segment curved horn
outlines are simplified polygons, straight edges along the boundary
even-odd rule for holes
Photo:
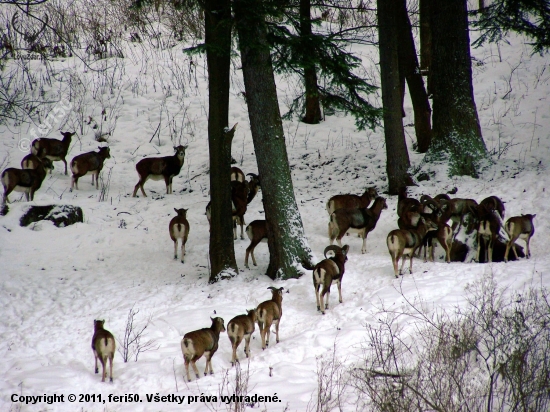
[[[434,211],[438,210],[440,207],[440,205],[434,199],[427,195],[422,195],[420,199],[421,204],[426,205],[427,205]]]
[[[267,289],[273,290],[277,290],[278,289],[272,286],[268,287]]]
[[[325,258],[327,258],[326,254],[327,252],[332,250],[333,251],[336,253],[337,253],[342,250],[341,249],[339,246],[335,245],[330,245],[325,248],[324,253]]]

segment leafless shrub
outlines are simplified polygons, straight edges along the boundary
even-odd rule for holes
[[[137,363],[139,355],[144,352],[158,349],[158,345],[155,348],[156,340],[154,339],[143,341],[144,336],[143,335],[146,329],[150,324],[152,320],[150,315],[146,320],[144,326],[138,326],[134,325],[135,317],[139,312],[139,309],[135,310],[135,305],[130,308],[128,315],[126,327],[122,341],[118,340],[118,350],[126,364],[132,356]]]
[[[367,325],[368,343],[364,348],[364,365],[352,371],[352,381],[365,408],[374,411],[489,411],[531,411],[548,410],[550,403],[550,309],[547,290],[532,287],[507,297],[504,290],[498,288],[492,274],[466,288],[469,294],[465,308],[457,308],[451,313],[440,311],[430,314],[418,303],[407,302],[407,308],[402,311],[392,311],[382,308],[377,325]],[[412,323],[414,328],[405,330],[403,325]]]
[[[206,404],[209,410],[214,411],[219,411],[224,409],[230,412],[244,412],[249,408],[254,408],[255,404],[253,403],[247,403],[244,399],[249,393],[249,380],[250,376],[249,367],[249,361],[245,371],[242,370],[239,362],[236,362],[235,366],[229,370],[225,370],[218,391],[218,402],[215,404]],[[231,370],[235,372],[235,377],[231,379],[230,374]]]
[[[336,356],[337,345],[335,341],[332,351],[326,356],[317,358],[317,384],[316,393],[314,393],[307,407],[307,412],[330,412],[334,410],[342,411],[345,404],[345,398],[346,392],[349,388],[348,384],[349,376],[345,366]]]

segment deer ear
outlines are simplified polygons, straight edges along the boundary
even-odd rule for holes
[[[174,210],[177,214],[178,212],[178,211],[175,207]]]

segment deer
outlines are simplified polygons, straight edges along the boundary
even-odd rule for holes
[[[415,212],[420,212],[421,204],[419,200],[413,198],[409,198],[407,192],[407,187],[401,187],[398,193],[397,214],[399,217],[403,216],[406,212],[410,211]]]
[[[272,324],[274,324],[276,328],[275,332],[276,334],[276,343],[279,343],[279,332],[280,320],[282,316],[282,303],[283,297],[282,295],[284,288],[276,288],[271,286],[267,288],[272,291],[272,299],[263,302],[258,305],[256,309],[256,319],[259,327],[262,343],[262,349],[264,350],[269,346],[270,330]]]
[[[177,252],[178,240],[181,239],[181,263],[184,263],[185,251],[185,247],[189,233],[189,224],[186,218],[186,214],[188,210],[183,208],[179,209],[174,208],[174,210],[178,215],[170,220],[169,227],[169,232],[171,238],[174,243],[174,259],[177,260]]]
[[[51,175],[54,168],[52,161],[46,157],[42,156],[42,152],[37,154],[39,155],[35,155],[31,153],[27,155],[22,159],[21,164],[21,169],[36,169],[41,163],[46,171],[49,170]]]
[[[333,280],[337,284],[339,295],[339,303],[343,302],[341,290],[341,285],[345,269],[345,264],[347,260],[347,255],[349,251],[349,246],[345,245],[341,248],[335,245],[330,245],[325,248],[324,253],[325,259],[316,264],[313,270],[313,282],[317,306],[317,310],[324,315],[326,310],[329,309],[329,304],[330,290]],[[333,251],[335,256],[328,258],[327,256],[328,251]],[[323,301],[326,294],[326,303]]]
[[[98,374],[98,358],[102,365],[102,382],[105,382],[106,374],[106,367],[107,361],[109,361],[110,377],[110,382],[113,382],[113,361],[116,348],[115,338],[112,333],[104,329],[104,320],[94,320],[94,333],[91,344],[95,359],[95,373]]]
[[[205,328],[186,333],[181,342],[181,347],[183,355],[186,373],[188,382],[192,382],[189,371],[189,364],[191,364],[197,379],[199,379],[199,373],[195,362],[205,354],[206,362],[206,366],[204,372],[204,377],[209,373],[214,374],[211,362],[213,356],[218,349],[219,336],[221,332],[225,332],[224,320],[220,317],[211,318],[212,324],[210,328]]]
[[[249,182],[248,180],[248,184],[249,192],[247,198],[247,204],[250,204],[253,199],[254,199],[258,192],[261,187],[260,178],[257,174],[251,173],[247,173],[247,176],[251,176]]]
[[[257,266],[256,260],[254,254],[255,247],[261,242],[267,242],[267,224],[266,220],[254,220],[248,225],[246,229],[246,233],[250,241],[250,245],[247,247],[245,257],[245,267],[249,269],[248,259],[251,255],[253,265]]]
[[[519,258],[516,249],[515,241],[519,238],[524,240],[526,244],[526,252],[525,254],[526,258],[530,258],[530,240],[536,231],[532,220],[536,217],[536,214],[528,214],[524,215],[512,217],[508,219],[504,227],[507,234],[510,239],[507,244],[504,258],[505,262],[508,262],[508,256],[511,247],[513,250],[517,261]]]
[[[430,261],[434,262],[434,240],[436,238],[445,251],[445,261],[450,264],[451,258],[451,252],[453,240],[453,229],[446,223],[448,219],[446,221],[441,210],[439,201],[442,199],[448,200],[448,195],[444,194],[440,194],[433,199],[425,194],[421,198],[421,202],[424,207],[424,211],[429,210],[432,212],[422,214],[422,216],[431,218],[438,226],[437,231],[428,231],[425,236],[423,241],[424,253],[424,261],[426,261],[426,253],[427,251],[430,257]]]
[[[106,159],[110,158],[110,151],[109,147],[98,147],[99,151],[97,152],[88,152],[74,157],[70,163],[70,167],[72,172],[72,176],[70,192],[72,192],[75,186],[78,191],[78,179],[90,173],[92,177],[92,186],[94,183],[94,176],[95,178],[95,182],[96,190],[99,189],[98,184],[98,178]]]
[[[234,179],[231,183],[231,189],[232,211],[234,230],[234,239],[237,240],[237,224],[239,224],[241,228],[241,239],[244,239],[244,215],[247,211],[248,187],[248,181],[241,182]],[[206,207],[206,215],[210,226],[211,224],[211,202],[209,202]]]
[[[484,199],[479,203],[479,207],[483,208],[489,212],[495,212],[499,215],[501,220],[505,219],[504,218],[505,212],[505,208],[504,204],[501,199],[496,196],[491,196]]]
[[[231,166],[230,179],[232,181],[238,181],[243,182],[246,180],[244,172],[239,168],[234,166],[232,168]]]
[[[172,194],[172,179],[179,174],[184,162],[185,156],[185,152],[188,146],[178,145],[180,146],[174,147],[175,154],[171,156],[145,158],[139,161],[136,165],[136,169],[140,179],[134,188],[133,197],[136,197],[137,190],[140,189],[144,197],[148,197],[147,196],[144,190],[144,184],[148,179],[157,180],[164,179],[166,187],[166,194]]]
[[[480,262],[481,241],[483,241],[485,245],[485,262],[493,263],[493,249],[499,232],[501,227],[501,221],[497,215],[491,210],[480,205],[478,209],[478,223],[477,242],[478,244],[476,257],[476,261]]]
[[[330,198],[326,204],[326,210],[330,216],[335,210],[342,208],[364,208],[369,206],[371,202],[375,200],[378,196],[376,188],[372,187],[365,189],[365,192],[361,196],[350,194],[336,195]]]
[[[230,320],[227,327],[227,333],[233,349],[231,364],[233,367],[237,361],[238,363],[237,353],[237,349],[244,337],[245,343],[244,351],[247,358],[249,358],[250,352],[250,341],[252,334],[255,330],[256,314],[256,309],[248,310],[246,315],[239,315]]]
[[[410,260],[409,269],[409,273],[412,274],[412,264],[414,252],[421,246],[425,235],[429,231],[436,230],[439,226],[429,218],[421,217],[418,226],[414,229],[410,229],[406,230],[398,229],[392,231],[388,234],[386,243],[391,257],[394,269],[395,276],[397,279],[402,272],[405,261],[405,256],[409,256]],[[402,259],[402,264],[400,269],[398,272],[398,262],[401,257]]]
[[[73,137],[77,132],[60,132],[63,137],[62,140],[47,138],[39,138],[34,140],[31,145],[31,153],[37,156],[40,151],[42,156],[46,157],[52,161],[63,161],[65,168],[64,174],[67,175],[67,163],[65,159]]]
[[[26,169],[8,168],[3,171],[0,178],[4,187],[3,200],[3,204],[9,203],[9,195],[12,191],[23,192],[25,195],[27,201],[33,201],[35,192],[39,189],[47,174],[43,163],[39,160],[36,169]]]
[[[442,213],[441,219],[446,222],[450,219],[453,223],[452,224],[453,233],[457,233],[457,226],[461,225],[466,214],[471,213],[475,215],[477,214],[478,204],[474,199],[455,198],[450,200],[440,199],[439,203],[441,207]]]
[[[377,197],[370,208],[348,209],[337,209],[331,214],[328,229],[331,246],[336,238],[339,246],[342,247],[341,239],[349,229],[358,230],[363,240],[361,251],[364,255],[367,251],[366,244],[367,235],[375,228],[383,209],[387,209],[386,199],[382,197]]]

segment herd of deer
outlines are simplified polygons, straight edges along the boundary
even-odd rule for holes
[[[269,346],[270,333],[271,325],[275,326],[276,343],[279,343],[279,327],[282,314],[283,287],[277,288],[271,286],[272,298],[261,303],[255,309],[247,310],[247,314],[235,316],[227,325],[227,332],[232,348],[232,356],[231,363],[233,367],[238,360],[237,349],[244,338],[245,346],[244,351],[247,358],[250,354],[250,340],[257,322],[259,328],[263,351]],[[187,379],[191,383],[189,368],[191,364],[197,380],[200,376],[195,362],[204,355],[207,362],[203,375],[214,374],[211,361],[218,348],[220,333],[226,331],[223,318],[219,317],[213,317],[211,327],[197,330],[186,333],[181,340],[181,347]],[[115,339],[111,332],[104,329],[104,320],[94,320],[94,334],[92,338],[92,348],[95,359],[95,373],[98,373],[98,359],[102,365],[102,382],[105,382],[107,361],[109,364],[110,381],[113,381],[112,369],[115,350]]]
[[[484,262],[492,262],[494,248],[502,226],[508,236],[503,260],[508,261],[511,248],[517,260],[516,240],[521,239],[526,242],[526,258],[530,257],[530,239],[535,232],[533,220],[536,215],[528,214],[509,218],[504,225],[505,208],[502,200],[493,195],[477,203],[474,199],[450,198],[446,193],[432,197],[423,194],[420,200],[409,198],[404,187],[398,197],[397,212],[399,229],[392,230],[387,236],[386,243],[391,257],[396,278],[403,273],[405,258],[409,256],[409,273],[412,273],[413,255],[424,247],[424,260],[427,252],[433,262],[436,239],[445,251],[445,261],[450,263],[453,239],[467,219],[470,227],[477,230],[477,261],[479,261],[482,242],[485,250]],[[326,208],[329,215],[328,232],[330,244],[324,251],[325,259],[313,266],[313,279],[317,308],[323,315],[329,307],[330,288],[333,282],[337,284],[340,304],[342,300],[341,284],[349,251],[349,245],[342,246],[342,237],[348,232],[357,232],[362,239],[361,253],[367,253],[366,241],[368,234],[374,230],[383,210],[388,208],[385,197],[379,197],[375,188],[369,188],[360,196],[350,194],[333,196],[327,201]],[[32,141],[31,152],[21,162],[22,169],[8,168],[1,175],[5,204],[11,191],[25,192],[27,201],[34,199],[34,194],[40,187],[48,170],[53,171],[53,161],[63,161],[67,172],[66,156],[74,133],[62,132],[63,140],[42,138]],[[232,365],[237,361],[236,349],[245,338],[245,356],[250,354],[249,342],[257,322],[259,326],[263,350],[268,346],[271,324],[276,325],[276,341],[279,342],[279,324],[282,314],[282,288],[271,287],[272,299],[261,303],[258,307],[234,318],[228,324],[228,334],[232,347]],[[213,326],[184,334],[181,344],[187,377],[190,382],[189,365],[191,364],[198,379],[199,375],[195,362],[204,355],[206,359],[205,375],[212,370],[211,359],[218,348],[219,334],[226,330],[222,317],[211,318]],[[144,183],[149,179],[165,181],[167,194],[172,193],[172,179],[179,174],[184,162],[186,146],[174,147],[175,155],[163,157],[144,158],[135,165],[140,178],[133,191],[134,198],[139,188],[145,197]],[[244,213],[260,189],[260,177],[252,173],[245,175],[238,167],[231,167],[231,198],[235,240],[237,236],[236,224],[240,225],[243,240]],[[105,160],[110,157],[109,147],[100,147],[98,152],[89,152],[74,157],[70,164],[72,173],[71,190],[78,189],[78,178],[90,173],[98,189],[98,176]],[[113,335],[103,328],[104,321],[95,320],[92,347],[96,361],[96,374],[98,358],[103,366],[103,382],[106,376],[105,366],[109,360],[111,381],[115,343]],[[169,232],[174,245],[174,258],[177,259],[178,242],[181,242],[181,262],[184,262],[186,244],[189,233],[189,223],[186,217],[187,209],[174,209],[177,214],[169,223]],[[245,228],[251,244],[246,248],[245,265],[248,269],[249,255],[255,267],[254,249],[262,241],[267,241],[267,224],[265,220],[255,220]],[[210,224],[211,218],[210,202],[205,211]],[[333,256],[327,258],[327,252],[333,252]],[[402,258],[400,270],[397,265]],[[339,246],[333,245],[335,239]]]

